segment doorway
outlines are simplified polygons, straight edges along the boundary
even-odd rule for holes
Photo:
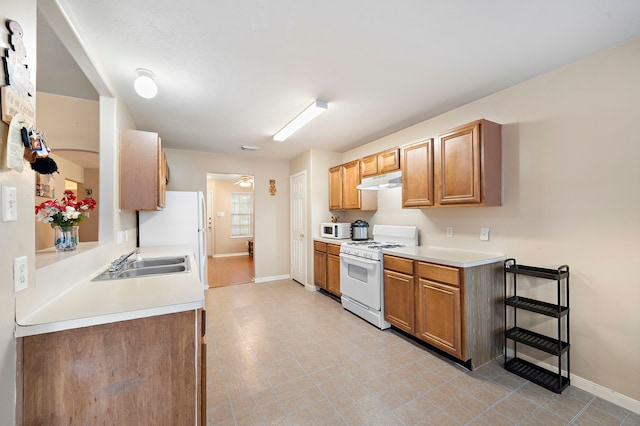
[[[208,266],[209,274],[208,283],[209,287],[219,287],[253,282],[255,275],[253,246],[254,242],[254,193],[253,176],[247,174],[207,173],[207,235],[210,239],[208,243]]]
[[[292,279],[306,286],[307,262],[306,247],[308,239],[306,233],[306,170],[290,176],[290,180],[291,228],[290,234],[291,246],[291,275]]]

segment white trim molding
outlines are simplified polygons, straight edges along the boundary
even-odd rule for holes
[[[640,415],[640,402],[594,382],[593,382],[571,373],[570,378],[571,385],[590,393],[595,396],[624,408]],[[518,358],[525,360],[551,371],[557,371],[557,367],[547,363],[535,359],[522,353],[518,353]],[[510,347],[507,352],[509,359],[513,357],[513,351]],[[564,375],[566,376],[566,370],[563,370]]]
[[[259,277],[254,278],[254,283],[270,282],[271,281],[283,280],[290,279],[292,275],[288,274],[287,275],[283,275],[267,277],[263,277],[257,278]]]

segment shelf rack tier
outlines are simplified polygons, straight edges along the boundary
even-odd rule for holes
[[[543,387],[553,392],[560,394],[570,383],[569,378],[558,374],[519,358],[513,358],[505,363],[505,369],[517,375]]]
[[[505,332],[505,337],[515,341],[540,350],[555,356],[559,356],[568,350],[569,344],[566,342],[556,339],[518,327],[513,327]]]
[[[558,305],[518,296],[513,296],[505,299],[505,304],[518,308],[545,315],[550,317],[559,318],[568,314],[569,309],[565,306]]]

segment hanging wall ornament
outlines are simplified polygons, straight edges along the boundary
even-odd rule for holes
[[[24,146],[24,158],[29,161],[33,170],[41,174],[50,174],[58,172],[58,167],[55,161],[49,156],[50,150],[47,146],[44,134],[34,129],[30,130],[23,128],[21,132],[22,141]]]
[[[5,25],[9,31],[9,42],[10,48],[5,50],[5,56],[3,57],[4,73],[4,82],[6,85],[1,88],[2,103],[2,120],[8,124],[11,122],[11,118],[17,114],[21,114],[31,121],[35,121],[35,111],[30,98],[34,97],[35,89],[31,79],[30,72],[25,62],[27,55],[26,49],[23,40],[23,29],[17,21],[8,20]]]

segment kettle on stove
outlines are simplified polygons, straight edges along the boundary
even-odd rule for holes
[[[369,224],[365,221],[361,220],[357,220],[351,224],[351,228],[352,240],[356,241],[361,240],[368,240],[368,232]]]

